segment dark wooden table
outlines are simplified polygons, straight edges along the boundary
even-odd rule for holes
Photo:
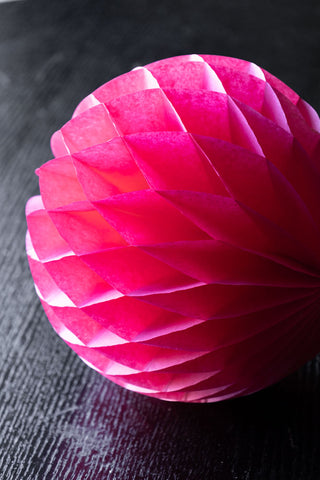
[[[34,169],[50,158],[49,141],[51,134],[68,119],[78,101],[102,83],[136,66],[164,57],[186,53],[214,53],[248,59],[264,67],[287,82],[315,107],[319,109],[320,64],[319,59],[319,1],[281,1],[276,2],[199,0],[151,1],[27,0],[0,4],[0,94],[1,242],[0,433],[0,478],[7,480],[85,480],[207,480],[272,480],[318,480],[320,476],[320,414],[319,359],[314,360],[279,384],[250,397],[208,405],[171,404],[148,398],[120,388],[85,366],[52,330],[35,294],[24,251],[25,222],[24,207],[27,198],[39,192]]]

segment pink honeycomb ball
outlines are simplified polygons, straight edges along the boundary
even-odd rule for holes
[[[131,390],[166,400],[192,402],[212,402],[251,393],[272,384],[299,367],[320,350],[320,166],[319,117],[313,109],[285,84],[255,64],[239,59],[207,55],[187,55],[159,61],[117,77],[96,90],[80,103],[71,120],[52,136],[54,158],[37,169],[41,194],[30,199],[26,208],[28,227],[27,252],[36,290],[52,326],[64,341],[90,366],[112,381]]]

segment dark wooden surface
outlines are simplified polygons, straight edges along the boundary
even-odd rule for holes
[[[77,102],[100,84],[138,65],[169,56],[186,53],[211,53],[242,57],[263,66],[288,83],[315,107],[319,109],[319,1],[281,1],[276,2],[198,0],[152,1],[27,1],[0,3],[0,136],[1,202],[0,231],[1,238],[0,405],[0,478],[7,480],[85,480],[207,480],[267,480],[271,479],[316,480],[320,479],[320,418],[319,359],[314,360],[280,383],[251,397],[209,405],[170,404],[133,393],[114,385],[84,365],[52,330],[35,295],[24,251],[25,220],[24,207],[27,198],[39,192],[34,169],[50,158],[49,141],[51,133],[69,118]]]

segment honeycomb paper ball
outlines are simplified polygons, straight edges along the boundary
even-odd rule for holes
[[[285,84],[253,63],[232,58],[206,55],[188,55],[159,61],[133,70],[110,81],[85,98],[76,109],[72,118],[51,139],[55,158],[38,168],[40,195],[30,199],[26,208],[28,226],[27,252],[37,293],[53,327],[63,340],[90,366],[112,381],[137,392],[167,400],[194,402],[211,402],[251,393],[277,381],[314,356],[320,349],[320,205],[319,118],[313,109]]]

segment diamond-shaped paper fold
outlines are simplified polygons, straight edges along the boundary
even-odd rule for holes
[[[39,168],[40,196],[31,198],[27,205],[27,251],[36,289],[52,326],[66,343],[89,365],[106,377],[132,390],[168,400],[197,402],[214,401],[251,393],[276,381],[297,368],[320,350],[320,121],[315,111],[285,84],[254,64],[231,58],[203,55],[189,55],[164,60],[136,69],[105,84],[82,101],[69,122],[52,136],[52,148],[55,158]]]

